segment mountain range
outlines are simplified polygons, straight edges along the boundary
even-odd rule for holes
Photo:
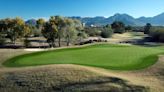
[[[125,25],[138,26],[143,26],[147,24],[145,23],[150,23],[154,26],[164,26],[164,13],[162,13],[156,16],[152,17],[145,17],[135,18],[127,14],[120,14],[118,13],[114,15],[107,18],[99,16],[97,17],[80,17],[76,16],[70,17],[68,18],[76,19],[80,20],[83,24],[84,22],[86,26],[90,26],[92,25],[97,26],[101,26],[109,24],[111,24],[115,21],[122,21]],[[36,19],[31,19],[29,20],[26,21],[27,24],[36,25]]]
[[[77,19],[84,23],[88,26],[92,25],[99,26],[110,24],[114,22],[115,21],[122,21],[125,25],[138,26],[143,26],[147,23],[150,23],[155,26],[164,26],[164,13],[162,13],[156,16],[152,17],[145,17],[135,18],[127,14],[120,14],[118,13],[112,16],[107,18],[99,16],[100,17],[76,17],[78,16],[71,17],[69,18]]]

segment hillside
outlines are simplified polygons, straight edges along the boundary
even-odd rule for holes
[[[75,16],[70,18],[81,20],[79,21],[81,21],[86,24],[86,26],[94,25],[96,26],[100,26],[110,24],[114,22],[115,21],[121,21],[125,23],[126,25],[137,26],[143,26],[147,23],[151,23],[153,25],[159,26],[163,26],[164,24],[164,13],[162,13],[156,16],[152,17],[145,17],[135,18],[127,14],[120,14],[118,13],[112,16],[107,18],[99,16],[100,17],[77,17]]]

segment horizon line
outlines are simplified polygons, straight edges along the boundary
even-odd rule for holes
[[[44,17],[46,16],[38,17],[34,17],[24,18],[21,16],[11,16],[13,17],[9,16],[11,17],[0,18],[0,19],[11,18],[19,17],[25,20],[36,19],[36,20],[40,18],[42,18],[46,20],[50,20],[48,19],[52,16],[57,16],[70,17],[76,17],[87,18],[91,18],[100,17],[109,18],[117,14],[123,15],[125,15],[123,14],[128,15],[136,19],[143,17],[148,18],[152,18],[161,14],[164,14],[164,12],[162,12],[162,13],[151,16],[144,16],[144,15],[139,17],[135,17],[127,13],[114,13],[113,15],[105,16],[98,15],[96,16],[83,16],[77,15],[67,16],[58,14],[49,16]]]

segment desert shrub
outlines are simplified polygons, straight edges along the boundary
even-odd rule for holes
[[[24,46],[27,47],[31,46],[31,44],[27,37],[24,39]]]
[[[87,34],[90,36],[99,36],[101,33],[101,29],[99,28],[90,27],[86,27],[84,30],[86,33]]]
[[[125,31],[127,32],[131,32],[132,30],[132,26],[129,25],[125,27]]]
[[[101,31],[101,37],[106,38],[112,37],[110,36],[114,33],[113,32],[112,30],[108,28],[103,28],[105,29]]]
[[[117,33],[121,34],[125,32],[125,30],[121,28],[122,29],[114,29],[114,33]]]
[[[34,29],[33,31],[33,35],[34,37],[38,37],[42,35],[41,31],[37,29]]]
[[[111,26],[111,27],[114,31],[114,33],[120,33],[120,34],[125,32],[125,24],[123,22],[119,21],[116,21],[112,23]]]
[[[150,23],[147,23],[144,27],[144,34],[149,34],[152,26]]]
[[[153,41],[162,42],[164,42],[164,28],[160,27],[154,27],[156,28],[152,28],[150,31],[149,35],[152,37]]]
[[[4,45],[6,40],[4,36],[4,34],[0,33],[0,45]]]

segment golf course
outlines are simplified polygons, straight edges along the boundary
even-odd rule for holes
[[[13,92],[11,91],[20,92],[53,92],[86,92],[90,91],[95,92],[161,92],[164,90],[163,86],[163,81],[164,49],[164,45],[141,45],[125,44],[123,43],[113,44],[109,42],[126,41],[130,39],[134,39],[143,36],[135,36],[130,33],[125,33],[123,34],[116,34],[110,39],[108,43],[98,43],[88,44],[80,46],[73,46],[57,48],[41,49],[4,49],[0,50],[1,55],[0,66],[0,92]]]
[[[0,12],[1,10],[0,19],[0,92],[164,92],[164,0],[0,0]]]
[[[93,44],[95,45],[84,46],[86,47],[67,48],[54,50],[48,51],[44,51],[28,54],[21,55],[10,59],[2,64],[8,67],[14,67],[33,66],[40,65],[59,64],[74,64],[88,66],[100,67],[101,68],[117,70],[134,70],[143,69],[148,67],[154,64],[158,59],[158,55],[164,53],[164,49],[162,49],[162,46],[156,47],[149,47],[130,45],[126,45],[98,44]]]

